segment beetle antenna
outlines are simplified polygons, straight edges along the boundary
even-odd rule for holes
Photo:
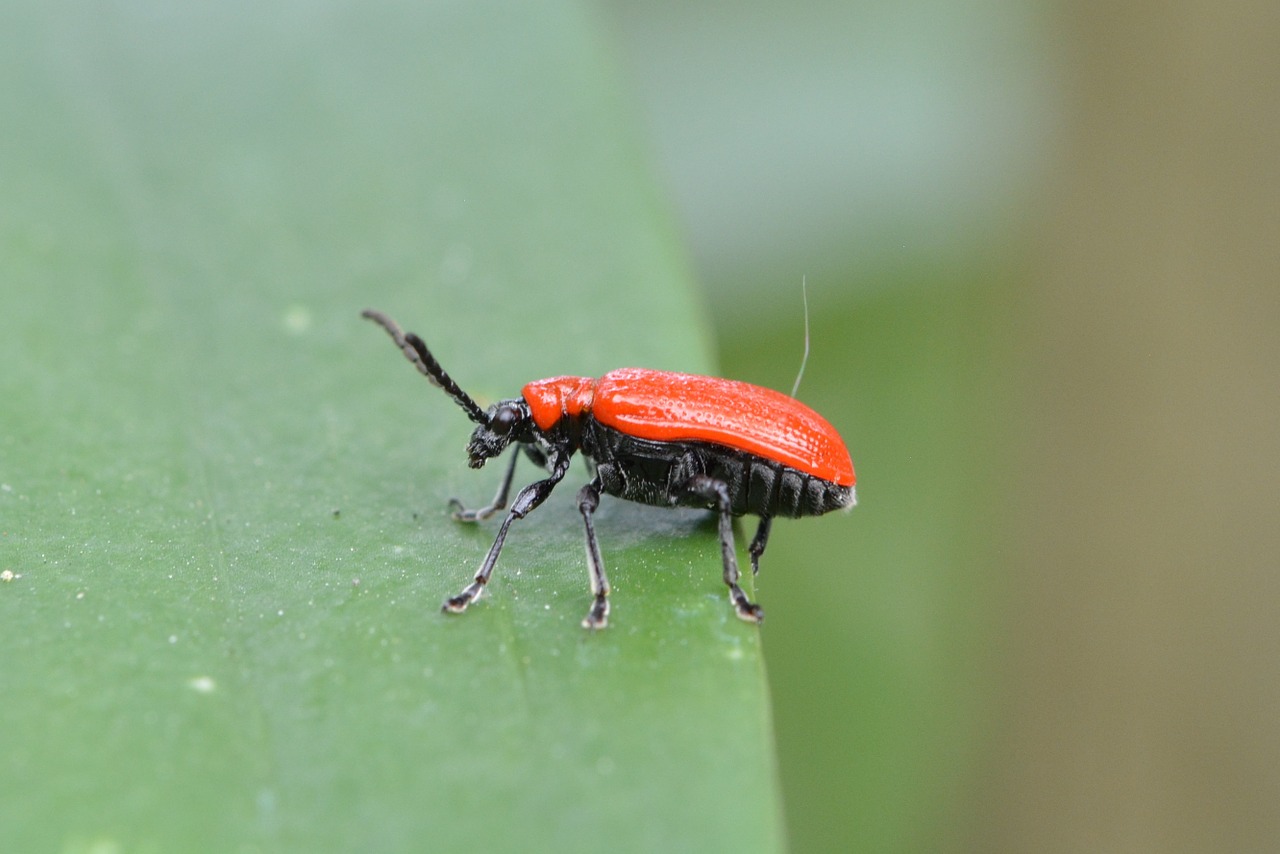
[[[806,277],[802,274],[802,295],[804,311],[804,349],[801,364],[791,392],[791,397],[795,398],[800,384],[809,355],[810,349],[809,313],[808,309]]]
[[[437,387],[445,391],[466,413],[471,420],[479,424],[489,424],[488,415],[456,383],[444,370],[428,349],[424,341],[414,333],[405,333],[394,320],[381,312],[371,309],[365,309],[361,316],[380,325],[400,348],[407,359]]]

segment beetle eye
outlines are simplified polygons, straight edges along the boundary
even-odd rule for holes
[[[505,406],[501,406],[496,411],[490,421],[489,426],[494,433],[500,435],[508,435],[519,418],[513,407]]]

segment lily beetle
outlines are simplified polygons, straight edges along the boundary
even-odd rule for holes
[[[443,611],[459,614],[480,596],[491,576],[511,524],[539,506],[565,476],[576,451],[586,456],[592,479],[578,491],[577,501],[585,526],[587,560],[593,601],[582,626],[594,630],[607,626],[610,590],[592,520],[602,493],[649,505],[702,507],[718,513],[723,579],[738,617],[753,624],[763,620],[763,611],[740,588],[732,524],[733,517],[752,513],[761,519],[748,549],[753,573],[757,573],[774,517],[816,516],[855,505],[855,474],[848,450],[833,427],[810,408],[779,392],[737,381],[630,367],[609,372],[597,379],[566,375],[525,384],[521,396],[482,409],[442,368],[419,336],[405,332],[384,313],[367,309],[362,316],[380,325],[418,370],[457,403],[477,426],[467,446],[469,467],[479,468],[513,444],[550,476],[525,486],[517,494],[473,580],[459,594],[444,601]],[[506,507],[519,452],[512,454],[493,501],[483,507],[467,510],[456,498],[449,501],[454,520],[480,522]]]

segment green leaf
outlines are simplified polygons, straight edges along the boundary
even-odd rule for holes
[[[578,626],[589,604],[575,472],[538,513],[514,526],[490,590],[464,617],[441,616],[438,603],[470,579],[496,527],[456,525],[445,512],[451,495],[477,505],[492,495],[501,467],[471,473],[462,453],[470,425],[358,312],[378,306],[426,337],[445,366],[482,403],[514,394],[528,379],[628,365],[707,371],[710,348],[690,276],[624,115],[594,21],[575,3],[212,4],[45,2],[9,3],[0,27],[0,533],[0,845],[3,851],[780,850],[783,837],[758,632],[734,618],[721,582],[714,530],[699,513],[668,513],[605,499],[596,522],[614,590],[611,629],[592,635]]]

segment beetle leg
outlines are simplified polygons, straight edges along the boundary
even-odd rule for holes
[[[452,518],[456,521],[467,522],[478,522],[486,519],[506,506],[516,465],[520,455],[517,451],[512,455],[497,492],[490,503],[482,507],[474,509],[467,509],[458,498],[451,498],[448,503]]]
[[[727,485],[722,481],[706,475],[696,475],[687,482],[686,491],[713,504],[719,515],[719,532],[724,570],[724,582],[729,588],[729,597],[738,617],[746,622],[759,623],[763,620],[763,609],[757,604],[751,602],[739,585],[740,575],[736,559],[732,524],[731,499]]]
[[[753,576],[759,573],[759,561],[766,547],[772,524],[772,516],[762,516],[755,535],[749,547],[749,552],[751,559]]]
[[[556,458],[550,477],[525,486],[517,495],[510,510],[502,523],[494,542],[471,583],[457,595],[446,600],[441,609],[453,613],[461,613],[478,597],[488,582],[504,543],[509,527],[514,520],[523,518],[545,500],[567,471],[570,457],[566,454]]]
[[[582,487],[578,494],[579,508],[583,518],[586,532],[586,552],[591,588],[594,599],[592,606],[587,616],[582,622],[583,628],[594,629],[602,629],[607,626],[609,607],[608,597],[610,590],[593,525],[593,515],[599,504],[600,490],[600,481],[597,477]]]

